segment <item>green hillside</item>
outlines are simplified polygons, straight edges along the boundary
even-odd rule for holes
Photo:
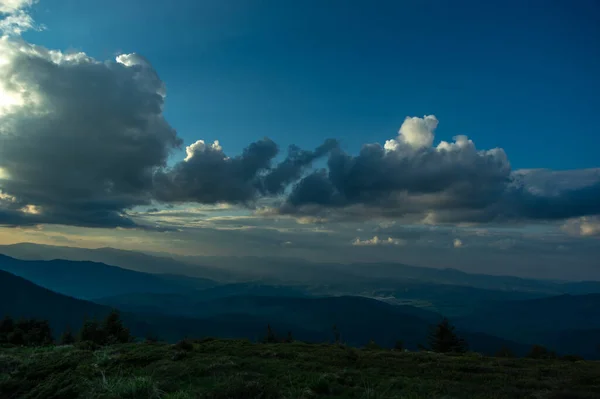
[[[38,398],[55,399],[86,398],[92,399],[107,398],[211,398],[215,399],[272,398],[447,398],[488,398],[501,399],[528,398],[537,399],[600,398],[600,362],[578,361],[489,358],[474,354],[458,355],[445,355],[422,352],[398,352],[387,350],[354,349],[335,345],[283,344],[257,344],[239,340],[202,340],[190,346],[155,343],[127,344],[107,347],[93,351],[66,346],[33,349],[21,348],[1,349],[0,354],[0,398]]]

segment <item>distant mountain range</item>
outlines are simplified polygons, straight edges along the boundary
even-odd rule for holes
[[[509,276],[496,276],[466,273],[455,269],[441,269],[410,266],[397,263],[359,263],[349,264],[327,263],[316,263],[294,258],[246,257],[182,256],[158,253],[151,255],[144,253],[107,248],[91,249],[43,245],[28,243],[19,244],[0,246],[0,253],[23,260],[51,260],[56,259],[99,262],[132,270],[149,273],[172,274],[203,278],[226,283],[255,281],[270,284],[292,284],[343,290],[347,293],[356,293],[365,289],[394,289],[398,283],[419,283],[465,286],[487,290],[511,292],[526,292],[547,295],[600,293],[600,281],[568,282],[528,279]]]
[[[172,341],[188,336],[201,337],[209,336],[247,338],[257,340],[265,336],[267,323],[283,337],[290,331],[296,339],[312,342],[329,342],[333,340],[332,325],[336,324],[341,334],[341,339],[350,345],[364,346],[372,339],[381,345],[390,347],[399,339],[403,340],[407,348],[416,349],[419,344],[425,343],[431,322],[415,316],[415,309],[409,310],[366,298],[352,297],[325,298],[237,297],[227,297],[220,305],[228,311],[210,317],[196,318],[169,316],[164,314],[121,312],[124,322],[136,336],[141,337],[150,334]],[[0,316],[31,317],[49,320],[57,337],[67,326],[77,330],[84,320],[91,318],[102,318],[110,312],[111,307],[73,298],[53,292],[7,272],[0,272]],[[502,346],[508,346],[518,353],[524,353],[526,346],[484,334],[460,333],[470,342],[473,350],[491,354]],[[214,301],[208,301],[207,306],[215,305]]]
[[[180,293],[195,289],[211,287],[218,284],[212,281],[204,279],[175,277],[169,275],[163,276],[156,274],[143,273],[95,262],[55,260],[47,261],[19,260],[0,254],[0,269],[22,277],[35,283],[54,291],[78,298],[89,299],[111,295],[119,295],[133,293]]]
[[[24,244],[17,246],[0,247],[0,252],[35,250],[25,257],[42,257],[41,252],[49,254],[65,253],[76,259],[92,252],[96,261],[50,260],[21,260],[0,254],[0,294],[0,315],[48,318],[58,332],[68,325],[77,329],[86,317],[101,317],[114,308],[122,310],[125,321],[138,337],[151,332],[171,341],[186,336],[207,336],[259,338],[264,336],[266,325],[271,324],[280,335],[292,331],[296,338],[311,341],[325,341],[333,339],[332,326],[337,325],[343,340],[352,345],[364,345],[372,339],[384,346],[391,346],[399,338],[411,349],[425,343],[429,328],[444,315],[450,317],[474,350],[491,354],[504,345],[521,355],[533,344],[542,344],[561,353],[575,353],[591,358],[600,358],[600,290],[595,282],[553,282],[468,274],[456,271],[429,269],[420,276],[409,266],[376,265],[372,276],[367,276],[363,265],[330,265],[321,273],[317,273],[316,264],[296,265],[291,268],[319,274],[317,281],[300,283],[296,280],[283,282],[276,278],[236,280],[236,267],[195,265],[133,252],[109,249],[85,250]],[[153,273],[140,272],[146,268],[140,263],[124,268],[97,262],[98,258],[109,258],[124,267],[126,261],[146,261]],[[214,276],[228,276],[224,280],[200,277],[207,269]],[[322,275],[341,275],[325,283]],[[509,289],[508,281],[515,281],[515,289]],[[268,260],[264,270],[271,270]]]

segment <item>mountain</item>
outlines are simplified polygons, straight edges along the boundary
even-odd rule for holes
[[[226,282],[238,281],[232,273],[213,267],[176,261],[165,254],[161,256],[152,256],[139,252],[107,248],[92,249],[72,247],[44,245],[31,243],[20,243],[0,246],[0,254],[23,260],[52,260],[59,259],[75,261],[92,261],[122,268],[146,273],[159,274],[182,275]]]
[[[338,297],[313,297],[233,295],[216,298],[199,299],[203,291],[199,291],[192,296],[158,294],[132,295],[99,299],[100,303],[107,304],[127,311],[154,312],[176,316],[208,318],[217,318],[221,320],[230,320],[237,315],[274,321],[290,326],[299,326],[291,328],[295,337],[303,339],[303,335],[296,332],[302,328],[306,336],[319,341],[327,341],[333,339],[333,324],[338,328],[342,341],[355,346],[364,346],[371,340],[385,347],[392,347],[397,340],[402,340],[407,348],[416,350],[419,344],[426,345],[426,339],[431,327],[442,318],[439,314],[411,306],[395,306],[371,298],[344,296]],[[530,347],[483,333],[471,333],[467,331],[460,331],[460,335],[466,338],[474,350],[492,354],[505,345],[518,354],[523,356]],[[277,332],[285,334],[286,330],[276,328]]]
[[[0,271],[0,319],[8,315],[14,318],[35,318],[49,320],[56,338],[68,326],[77,331],[86,319],[102,319],[111,312],[112,307],[105,306],[59,294],[35,284],[27,280],[4,271]],[[133,334],[138,337],[143,337],[149,334],[157,335],[161,338],[172,342],[188,336],[200,337],[211,336],[229,338],[245,338],[258,339],[264,336],[268,321],[245,315],[229,315],[225,317],[216,317],[205,319],[197,319],[151,314],[137,314],[129,312],[122,312],[121,316],[126,326],[130,328]],[[275,322],[273,325],[283,331],[295,328],[299,334],[310,339],[317,339],[318,337],[297,327]]]
[[[455,319],[457,325],[470,331],[479,331],[512,340],[533,344],[542,344],[566,353],[584,353],[589,357],[599,357],[598,347],[600,339],[600,294],[589,294],[585,295],[564,295],[520,301],[512,301],[484,308],[470,315]]]
[[[20,259],[37,260],[65,259],[67,260],[94,261],[138,271],[153,273],[165,273],[205,278],[227,283],[257,281],[266,284],[290,284],[318,286],[336,285],[344,287],[344,293],[357,294],[367,285],[389,288],[394,288],[394,284],[422,283],[459,286],[512,293],[519,292],[541,295],[548,295],[600,293],[600,281],[568,282],[529,279],[510,276],[497,276],[466,273],[452,268],[432,268],[411,266],[398,263],[317,263],[295,258],[235,256],[185,256],[161,253],[150,254],[109,248],[90,249],[41,245],[29,243],[12,244],[0,247],[0,253]]]
[[[15,259],[4,255],[0,255],[0,269],[22,277],[44,287],[56,292],[83,299],[143,292],[156,293],[178,293],[217,285],[212,281],[208,280],[156,275],[129,270],[96,262],[55,260],[47,261],[27,261]]]

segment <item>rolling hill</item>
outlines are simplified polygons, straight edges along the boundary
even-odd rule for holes
[[[256,341],[264,337],[268,323],[278,335],[285,336],[290,330],[296,339],[311,342],[325,342],[333,340],[332,326],[336,323],[343,341],[351,345],[364,346],[372,339],[383,346],[391,347],[398,339],[403,340],[407,348],[416,349],[418,345],[425,342],[431,323],[411,313],[422,311],[405,309],[367,298],[343,297],[339,298],[227,297],[229,310],[199,318],[183,317],[152,313],[122,312],[122,319],[135,336],[142,337],[152,334],[172,342],[187,336],[198,337],[247,338]],[[67,325],[77,330],[86,318],[102,318],[111,311],[111,307],[65,296],[38,286],[22,278],[6,272],[0,272],[0,317],[7,315],[14,317],[31,317],[49,320],[56,337]],[[471,345],[472,350],[493,354],[500,346],[508,345],[517,353],[523,353],[526,348],[522,345],[482,334],[474,336],[467,332],[460,332],[467,339],[476,338]],[[256,309],[253,313],[246,311],[250,307]]]
[[[0,269],[22,277],[44,287],[56,292],[83,299],[88,299],[113,295],[119,295],[131,293],[177,293],[191,291],[195,289],[211,287],[217,284],[211,280],[192,278],[155,275],[130,270],[95,262],[55,260],[45,261],[26,261],[0,255]]]

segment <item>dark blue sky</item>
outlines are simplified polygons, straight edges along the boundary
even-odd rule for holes
[[[304,147],[315,147],[326,137],[340,138],[348,151],[357,152],[361,144],[393,138],[405,117],[435,114],[440,121],[436,140],[450,140],[455,134],[466,134],[481,148],[503,147],[507,152],[513,168],[540,168],[566,169],[598,166],[600,91],[600,4],[597,0],[559,1],[341,1],[195,1],[106,0],[99,2],[72,0],[45,0],[32,9],[34,19],[48,28],[44,33],[28,32],[24,38],[50,48],[79,49],[99,59],[108,59],[121,52],[136,52],[148,58],[168,87],[166,116],[188,145],[198,139],[219,140],[228,154],[237,154],[250,142],[267,135],[282,146],[294,143]]]

